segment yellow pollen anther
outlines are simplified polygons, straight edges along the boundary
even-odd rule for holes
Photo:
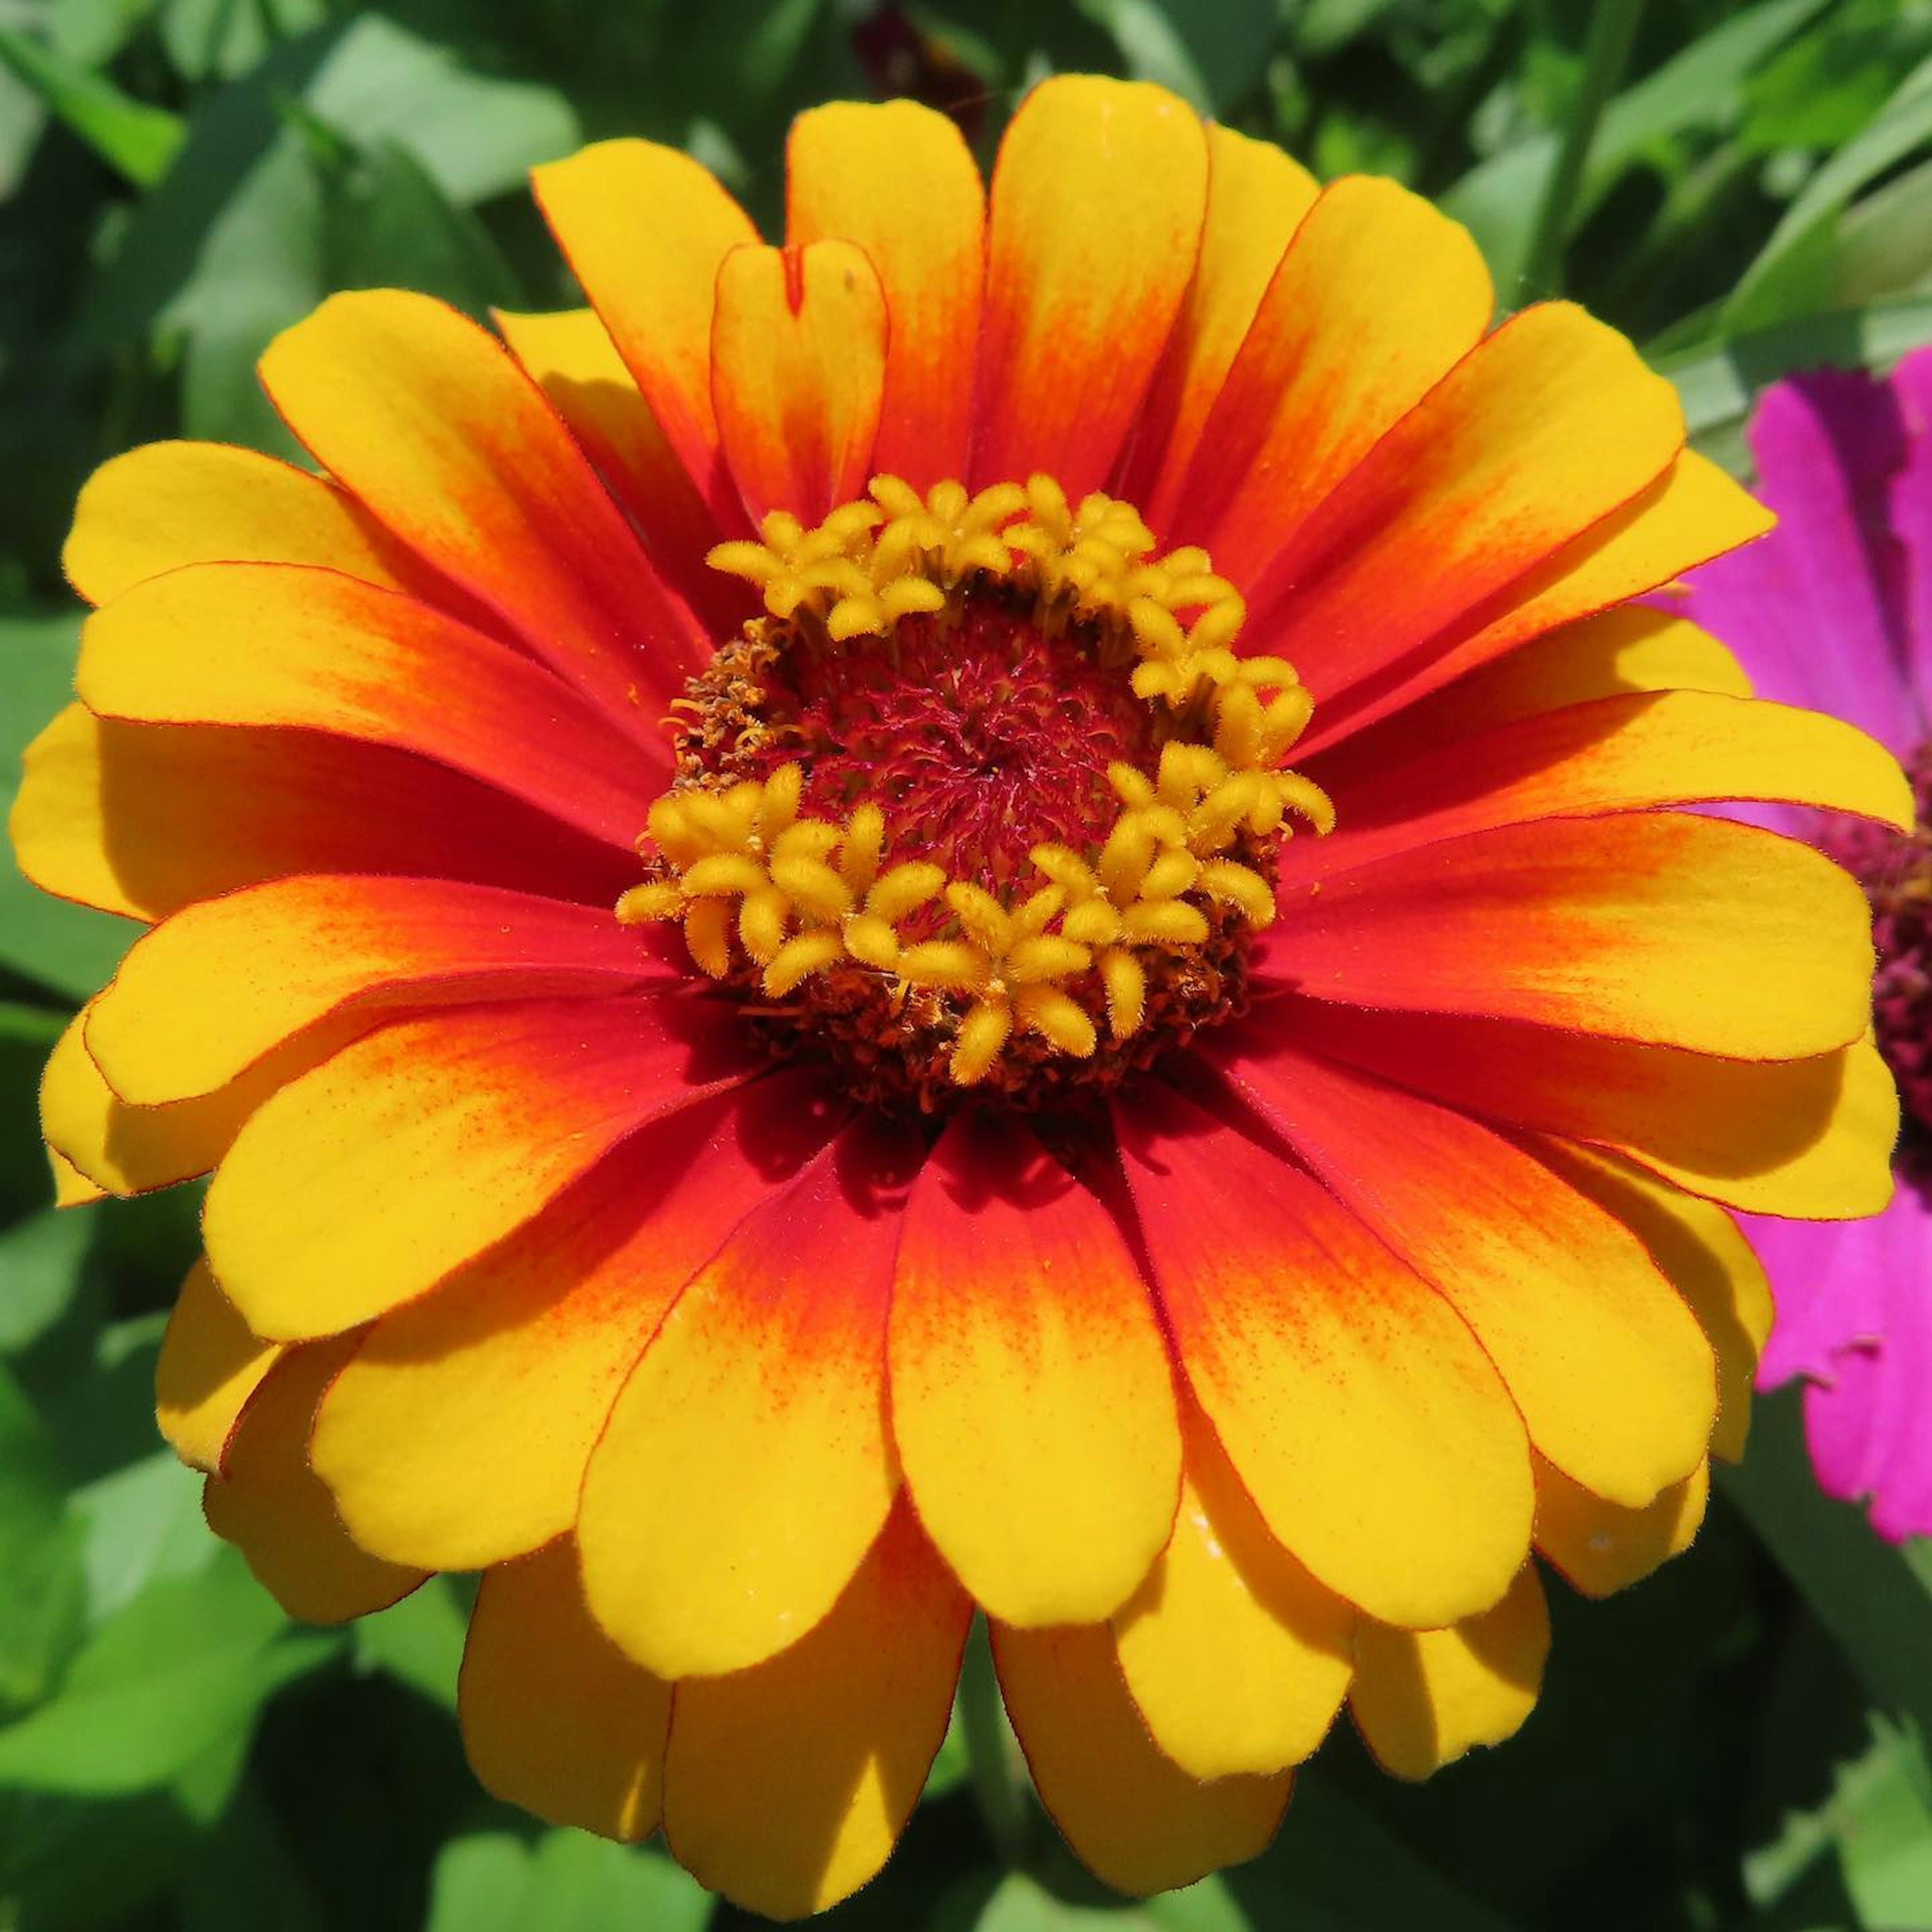
[[[1313,702],[1288,663],[1239,652],[1246,604],[1198,547],[1160,553],[1133,506],[1096,491],[1075,502],[1043,475],[970,493],[955,480],[921,491],[886,475],[814,527],[781,512],[764,518],[757,541],[721,543],[709,561],[754,586],[768,615],[817,650],[883,650],[900,622],[919,616],[948,622],[962,597],[991,590],[1030,601],[1042,634],[1058,636],[1072,624],[1151,710],[1155,769],[1115,760],[1105,774],[1118,809],[1088,848],[1041,844],[1029,856],[1040,879],[994,891],[925,860],[892,860],[894,828],[880,803],[865,802],[835,816],[807,808],[808,766],[794,761],[718,788],[700,772],[654,803],[640,843],[653,874],[617,902],[625,923],[681,920],[694,961],[713,978],[730,976],[735,949],[766,998],[782,1000],[824,975],[900,1002],[916,995],[925,1024],[950,1025],[948,1073],[962,1088],[986,1080],[1018,1036],[1076,1059],[1096,1052],[1100,1023],[1119,1042],[1148,1024],[1153,976],[1238,923],[1263,928],[1276,911],[1267,845],[1292,813],[1320,832],[1333,826],[1334,808],[1319,786],[1282,764],[1310,722]]]

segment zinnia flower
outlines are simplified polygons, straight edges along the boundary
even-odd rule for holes
[[[683,154],[621,140],[538,172],[536,194],[593,308],[478,326],[408,293],[342,295],[271,346],[262,380],[322,476],[232,448],[166,444],[110,463],[85,493],[67,560],[91,616],[72,707],[38,741],[14,830],[27,869],[50,890],[154,923],[53,1057],[45,1124],[70,1198],[212,1174],[205,1235],[160,1364],[164,1426],[209,1476],[208,1514],[293,1612],[340,1618],[393,1600],[434,1569],[484,1571],[460,1688],[467,1748],[484,1782],[550,1818],[668,1844],[705,1882],[772,1915],[820,1907],[878,1869],[922,1789],[976,1605],[1041,1797],[1078,1855],[1118,1888],[1156,1890],[1256,1851],[1343,1701],[1379,1759],[1409,1777],[1515,1729],[1535,1698],[1548,1629],[1533,1550],[1586,1593],[1617,1588],[1689,1540],[1705,1503],[1707,1452],[1737,1454],[1767,1298],[1727,1208],[1845,1217],[1882,1204],[1894,1102],[1870,1040],[1870,917],[1857,884],[1810,846],[1684,807],[1745,796],[1910,820],[1896,764],[1847,724],[1739,697],[1721,646],[1632,599],[1765,530],[1766,513],[1685,443],[1676,396],[1611,330],[1558,302],[1504,320],[1468,236],[1391,182],[1329,185],[1152,87],[1068,77],[1034,92],[1005,135],[988,194],[952,125],[910,104],[819,109],[793,131],[782,249]]]
[[[1895,1198],[1880,1217],[1850,1226],[1756,1220],[1751,1234],[1768,1266],[1780,1313],[1760,1372],[1765,1386],[1803,1377],[1808,1435],[1822,1486],[1840,1498],[1869,1500],[1873,1526],[1893,1540],[1932,1533],[1932,1443],[1924,1407],[1932,1369],[1932,350],[1904,362],[1888,383],[1862,374],[1819,371],[1775,385],[1759,402],[1750,430],[1763,492],[1782,520],[1768,541],[1696,574],[1685,609],[1730,644],[1762,696],[1841,715],[1904,758],[1916,794],[1916,825],[1906,836],[1835,815],[1767,806],[1752,815],[1820,845],[1861,879],[1873,904],[1879,954],[1874,1034],[1905,1102]]]

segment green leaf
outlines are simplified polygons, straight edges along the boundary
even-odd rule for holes
[[[1753,154],[1768,156],[1791,150],[1828,151],[1849,140],[1876,115],[1926,42],[1925,22],[1909,23],[1895,0],[1839,0],[1825,19],[1787,44],[1747,86],[1749,112],[1739,134],[1740,145]]]
[[[1028,1875],[1016,1870],[1002,1878],[971,1921],[972,1932],[1152,1932],[1156,1922],[1143,1908],[1134,1904],[1094,1905],[1063,1901]]]
[[[17,1712],[40,1700],[76,1641],[84,1590],[80,1531],[64,1517],[63,1472],[32,1406],[11,1375],[0,1369],[0,1712]]]
[[[523,1928],[542,1928],[542,1932],[602,1932],[613,1926],[631,1925],[656,1932],[700,1932],[710,1918],[716,1901],[668,1858],[651,1849],[622,1846],[571,1830],[545,1832],[533,1847],[508,1833],[475,1833],[453,1839],[442,1850],[432,1877],[431,1904],[426,1932],[523,1932]]]
[[[963,1726],[956,1707],[930,1770],[920,1802],[935,1802],[960,1786],[970,1774],[970,1762]]]
[[[1932,1739],[1932,1582],[1904,1553],[1873,1533],[1862,1511],[1826,1496],[1820,1488],[1805,1446],[1798,1390],[1788,1387],[1761,1400],[1754,1412],[1748,1451],[1742,1465],[1719,1469],[1719,1481],[1819,1619],[1838,1640],[1866,1689],[1882,1709],[1909,1727],[1921,1744]]]
[[[35,1097],[45,1060],[66,1020],[66,1015],[41,1007],[0,1001],[0,1222],[9,1222],[50,1205],[53,1192],[52,1177],[38,1125]]]
[[[1840,305],[1846,296],[1834,282],[1834,224],[1860,193],[1932,139],[1932,61],[1906,77],[1882,110],[1858,136],[1831,157],[1808,182],[1748,268],[1723,313],[1727,334],[1766,328],[1798,314]]]
[[[1836,1767],[1828,1798],[1811,1810],[1789,1816],[1775,1840],[1749,1853],[1744,1861],[1744,1882],[1754,1902],[1763,1907],[1784,1898],[1819,1858],[1832,1856],[1864,1925],[1885,1927],[1932,1924],[1932,1768],[1917,1739],[1881,1718],[1874,1718],[1867,1749]]]
[[[1448,1875],[1410,1850],[1394,1833],[1318,1769],[1301,1773],[1281,1830],[1262,1857],[1222,1875],[1228,1891],[1256,1928],[1294,1925],[1299,1932],[1353,1932],[1359,1927],[1426,1926],[1431,1932],[1514,1932],[1510,1922],[1460,1888]]]
[[[365,148],[390,141],[408,148],[449,200],[463,207],[523,188],[530,169],[574,150],[581,139],[578,118],[562,94],[548,86],[477,74],[463,67],[448,51],[418,37],[376,13],[356,19],[340,34],[302,93],[302,102],[320,118]]]
[[[130,98],[106,78],[51,46],[11,28],[0,26],[0,61],[32,91],[58,118],[126,179],[138,187],[151,186],[166,173],[182,145],[184,131],[178,118],[165,110]]]
[[[31,1346],[62,1318],[80,1286],[82,1271],[94,1230],[89,1219],[76,1212],[46,1208],[24,1217],[0,1233],[0,1354],[15,1354]]]
[[[1768,56],[1821,10],[1826,0],[1760,0],[1690,43],[1659,68],[1622,92],[1605,111],[1564,232],[1574,234],[1628,170],[1659,145],[1692,130],[1725,126],[1742,113],[1743,86]],[[1501,298],[1508,307],[1544,292],[1521,286],[1533,222],[1562,144],[1556,132],[1542,132],[1514,143],[1472,169],[1441,199],[1444,211],[1470,226],[1490,263]]]
[[[87,67],[103,67],[120,52],[153,11],[156,0],[51,0],[45,16],[47,38],[59,51]]]
[[[190,80],[235,76],[255,64],[276,41],[324,24],[328,15],[326,0],[165,0],[160,13],[160,40],[176,72]]]
[[[1119,50],[1121,70],[1131,77],[1156,82],[1180,94],[1204,114],[1218,113],[1256,92],[1263,84],[1265,66],[1280,26],[1268,10],[1244,0],[1078,0],[1080,10],[1108,34]]]
[[[94,1479],[74,1492],[71,1510],[85,1533],[84,1558],[90,1622],[98,1623],[127,1605],[156,1578],[194,1574],[215,1561],[223,1546],[206,1526],[202,1508],[202,1477],[182,1466],[170,1450],[162,1450]]]
[[[1743,427],[1763,386],[1796,370],[1822,366],[1886,370],[1912,349],[1932,340],[1932,297],[1810,316],[1768,331],[1658,358],[1655,365],[1678,388],[1695,446],[1738,474],[1748,474],[1750,466],[1742,437]]]
[[[456,1579],[433,1574],[422,1586],[385,1610],[359,1618],[353,1628],[354,1658],[359,1670],[382,1671],[451,1712],[456,1710],[458,1678],[466,1636],[468,1610]]]
[[[198,1574],[158,1579],[96,1630],[74,1658],[57,1694],[27,1717],[0,1730],[0,1784],[74,1796],[104,1796],[130,1793],[173,1780],[224,1741],[250,1726],[261,1706],[278,1688],[326,1662],[340,1646],[333,1635],[285,1634],[286,1620],[235,1553],[225,1549]]]
[[[10,846],[0,870],[0,964],[54,991],[78,999],[92,993],[110,977],[136,929],[123,919],[59,901],[28,884],[13,863]],[[0,615],[0,800],[9,811],[19,788],[21,757],[31,740],[71,696],[80,613]]]
[[[518,308],[524,301],[517,280],[484,226],[472,211],[454,204],[411,150],[386,138],[364,150],[344,149],[324,170],[327,191],[326,273],[333,286],[404,286],[438,297],[482,321],[493,307]]]

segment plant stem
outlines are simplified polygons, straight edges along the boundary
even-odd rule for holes
[[[1001,1863],[1010,1869],[1023,1862],[1027,1833],[1027,1815],[1017,1748],[1005,1714],[983,1617],[976,1616],[962,1662],[958,1705],[974,1797]]]
[[[1556,163],[1546,182],[1523,266],[1526,292],[1534,298],[1560,293],[1562,262],[1572,206],[1580,187],[1602,115],[1622,80],[1646,0],[1598,0],[1591,20],[1581,82],[1567,118]]]

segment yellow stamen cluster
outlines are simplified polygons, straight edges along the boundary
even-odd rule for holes
[[[1043,627],[1082,620],[1121,651],[1136,693],[1173,721],[1154,776],[1124,763],[1108,768],[1119,812],[1095,852],[1041,844],[1029,854],[1043,883],[1010,903],[926,861],[884,866],[887,826],[878,806],[863,803],[841,822],[800,813],[804,772],[796,764],[720,790],[680,787],[652,807],[647,834],[661,875],[625,893],[616,910],[626,922],[680,919],[693,959],[714,978],[731,972],[734,936],[768,997],[782,999],[814,976],[850,969],[877,976],[896,1004],[917,989],[944,996],[957,1021],[947,1070],[961,1086],[985,1079],[1017,1030],[1080,1059],[1095,1053],[1099,1030],[1078,990],[1096,986],[1111,1036],[1124,1041],[1144,1023],[1151,960],[1205,945],[1216,907],[1259,928],[1274,916],[1269,878],[1231,853],[1279,832],[1288,812],[1326,832],[1334,812],[1318,786],[1280,765],[1309,722],[1312,700],[1282,660],[1235,656],[1243,601],[1197,548],[1155,556],[1154,538],[1132,506],[1095,492],[1073,508],[1050,478],[970,494],[955,482],[921,494],[898,478],[880,476],[868,494],[810,529],[782,512],[764,520],[760,542],[720,544],[710,561],[756,585],[771,616],[837,644],[889,634],[904,616],[947,610],[968,578],[1030,593]]]

